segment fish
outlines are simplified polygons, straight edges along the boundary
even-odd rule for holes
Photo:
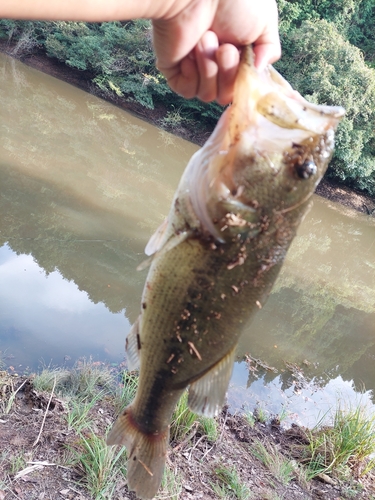
[[[141,299],[140,314],[126,340],[126,351],[130,369],[139,366],[139,384],[134,400],[119,416],[107,438],[108,445],[125,445],[128,452],[127,480],[129,489],[141,499],[150,499],[155,496],[161,483],[168,448],[169,426],[175,406],[184,391],[188,388],[188,404],[192,411],[205,416],[216,416],[224,403],[235,358],[237,344],[245,326],[264,304],[278,275],[288,248],[310,204],[311,196],[326,170],[334,149],[334,132],[344,113],[343,108],[316,104],[306,101],[271,65],[262,71],[255,69],[252,47],[243,48],[234,90],[233,103],[223,113],[210,137],[203,147],[193,155],[184,172],[176,192],[167,218],[148,242],[145,252],[152,259]]]

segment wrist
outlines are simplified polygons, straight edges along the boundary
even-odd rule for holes
[[[184,11],[188,8],[200,3],[211,3],[211,0],[149,0],[145,6],[144,10],[145,10],[143,17],[148,18],[154,20],[163,20],[167,21],[174,18]]]

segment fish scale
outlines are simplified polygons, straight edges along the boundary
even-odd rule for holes
[[[208,416],[217,414],[224,401],[231,374],[238,341],[246,324],[265,302],[277,277],[288,248],[309,205],[310,197],[326,169],[333,150],[334,131],[344,113],[342,108],[312,105],[295,92],[271,66],[259,73],[254,67],[251,47],[243,50],[232,106],[225,111],[208,141],[190,160],[178,187],[167,219],[149,241],[145,252],[153,257],[142,297],[141,312],[127,339],[127,351],[129,362],[140,365],[138,389],[134,400],[118,419],[108,437],[108,444],[124,444],[128,449],[128,485],[141,499],[152,499],[157,492],[163,473],[169,435],[169,426],[175,406],[185,388],[189,388],[188,404],[193,411]]]

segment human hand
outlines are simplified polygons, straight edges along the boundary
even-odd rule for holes
[[[157,57],[157,67],[166,77],[171,88],[181,95],[187,98],[197,97],[205,102],[216,100],[221,104],[228,104],[232,99],[234,83],[239,63],[239,47],[252,43],[254,48],[256,66],[261,70],[268,64],[279,59],[281,52],[278,31],[278,18],[275,0],[175,0],[171,9],[162,18],[153,20],[154,30],[154,45]]]

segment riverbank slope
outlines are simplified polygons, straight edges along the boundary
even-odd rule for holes
[[[0,499],[38,500],[63,498],[73,500],[136,500],[135,494],[128,492],[126,480],[126,457],[124,449],[106,446],[105,437],[118,413],[133,397],[137,379],[134,374],[118,370],[125,367],[107,367],[102,363],[81,361],[71,370],[62,369],[44,370],[39,375],[21,376],[0,372],[0,434],[1,438]],[[281,416],[274,416],[266,422],[261,414],[232,415],[226,407],[216,419],[203,419],[186,410],[186,399],[177,407],[171,427],[171,438],[164,481],[157,500],[212,500],[225,499],[252,500],[303,499],[348,500],[352,498],[367,500],[375,499],[375,474],[366,472],[366,461],[351,458],[344,464],[337,463],[333,470],[319,473],[309,456],[313,441],[311,431],[294,425],[288,430],[283,429],[280,420]],[[315,436],[326,435],[326,446],[331,442],[329,427],[315,431]]]

